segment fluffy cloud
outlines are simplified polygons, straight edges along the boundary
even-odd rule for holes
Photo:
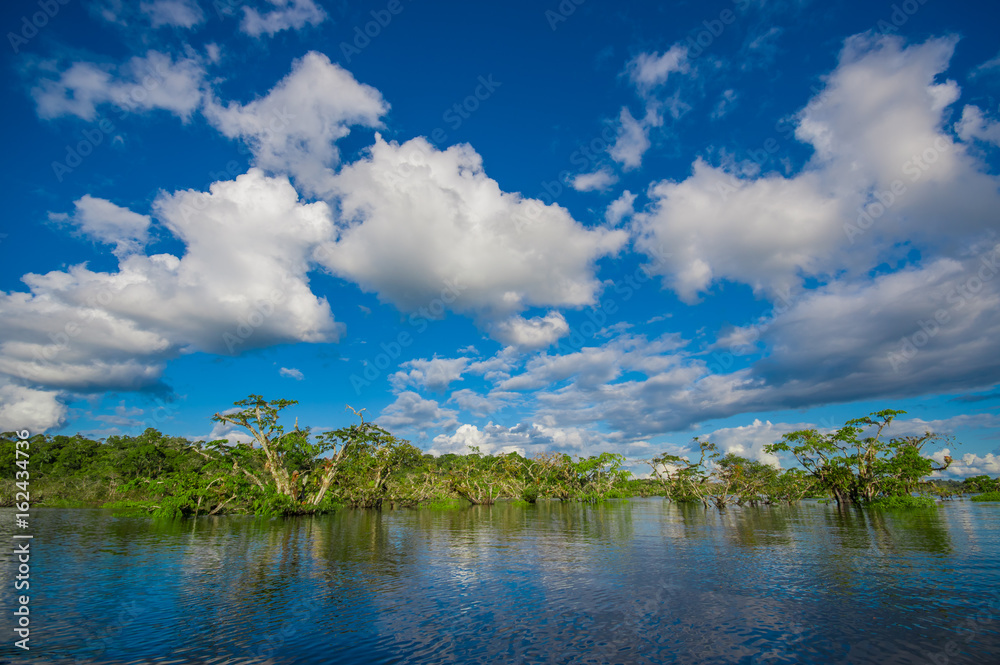
[[[973,389],[992,385],[1000,376],[1000,313],[1000,244],[966,260],[940,259],[923,267],[881,276],[863,287],[837,283],[804,296],[767,324],[761,335],[767,347],[781,351],[755,364],[754,375],[769,385],[782,388],[786,405],[814,404],[823,399],[840,401],[891,396],[904,397],[945,389]],[[811,342],[819,338],[825,341],[820,346]]]
[[[153,28],[164,26],[180,27],[189,29],[203,22],[205,17],[201,9],[194,0],[155,0],[151,2],[142,2],[139,7],[143,13],[149,16]]]
[[[990,452],[984,456],[968,453],[955,457],[945,472],[935,472],[934,477],[942,477],[961,478],[982,475],[997,476],[1000,472],[1000,456]],[[946,448],[929,455],[938,465],[944,465],[944,457],[954,455],[950,449]]]
[[[449,398],[448,402],[457,404],[460,409],[482,416],[492,414],[504,408],[517,399],[517,393],[506,391],[494,390],[485,395],[480,394],[470,389],[462,389],[453,392]]]
[[[540,354],[527,362],[523,372],[501,382],[498,386],[505,390],[517,390],[536,389],[560,383],[572,377],[575,385],[581,388],[591,388],[603,385],[616,379],[624,372],[639,371],[650,374],[669,368],[675,361],[669,353],[679,348],[680,342],[676,336],[664,336],[648,342],[644,337],[623,334],[617,336],[608,343],[598,347],[585,347],[575,352],[559,355]]]
[[[687,73],[690,69],[687,57],[687,47],[676,43],[666,53],[641,53],[627,63],[624,73],[635,88],[644,104],[645,114],[638,120],[627,107],[622,107],[617,120],[617,137],[614,144],[608,149],[609,155],[627,171],[641,167],[642,158],[651,145],[649,137],[650,128],[663,126],[662,108],[667,105],[673,117],[678,117],[686,107],[679,99],[677,91],[669,98],[665,99],[662,90],[672,74]]]
[[[189,57],[174,57],[151,49],[145,56],[135,56],[126,63],[117,67],[88,62],[75,62],[54,78],[39,71],[40,82],[31,91],[40,117],[47,119],[68,115],[74,115],[88,121],[95,120],[98,106],[111,104],[125,111],[134,112],[164,109],[187,121],[202,103],[205,71],[199,60]]]
[[[396,428],[416,431],[422,433],[434,429],[445,429],[457,425],[457,412],[453,410],[442,408],[437,401],[425,399],[415,392],[405,391],[398,394],[396,400],[382,411],[376,422],[380,425],[390,429]]]
[[[963,110],[962,117],[955,127],[957,134],[965,141],[979,140],[1000,146],[1000,122],[995,121],[984,117],[982,111],[977,106],[966,105]]]
[[[615,142],[608,151],[612,158],[627,170],[637,169],[641,164],[642,158],[651,145],[648,136],[648,125],[635,119],[628,107],[623,107],[620,112],[619,119],[619,125]]]
[[[429,359],[415,359],[404,363],[399,366],[408,371],[400,371],[391,376],[390,380],[395,389],[400,390],[407,386],[412,386],[433,391],[443,391],[452,383],[459,380],[470,362],[468,358],[438,358]]]
[[[526,319],[520,316],[515,316],[494,325],[491,329],[492,336],[502,343],[523,350],[535,350],[549,347],[562,337],[569,333],[569,326],[562,314],[555,311],[551,311],[543,317],[537,317]]]
[[[650,437],[687,429],[697,424],[742,413],[919,396],[943,390],[976,390],[995,385],[1000,375],[1000,245],[963,260],[943,259],[876,278],[867,284],[834,283],[800,295],[753,325],[731,331],[710,352],[695,350],[676,335],[649,340],[637,335],[618,334],[602,344],[560,354],[543,353],[519,363],[497,357],[484,362],[503,362],[502,370],[486,377],[495,386],[487,396],[463,389],[450,400],[481,416],[493,415],[500,394],[519,394],[518,402],[530,423],[564,433],[560,441],[578,441],[583,450],[613,449],[643,455],[640,444]],[[511,428],[491,425],[489,429],[467,427],[459,434],[438,437],[433,445],[441,451],[462,449],[470,440],[494,450],[513,445],[530,452],[557,447],[553,439],[546,439],[534,425]],[[773,463],[777,460],[763,453],[763,446],[779,439],[786,432],[815,425],[756,421],[749,426],[721,429],[708,435],[726,451]],[[1000,424],[995,416],[979,415],[937,420],[897,419],[889,433],[892,437],[931,431],[947,434],[963,429],[994,429]],[[822,430],[842,424],[823,421]]]
[[[0,293],[0,372],[37,386],[73,391],[104,389],[136,390],[156,385],[166,359],[186,350],[235,354],[248,348],[293,341],[332,341],[338,339],[342,326],[333,321],[328,303],[312,294],[306,277],[311,249],[333,233],[329,210],[325,203],[301,204],[288,180],[265,177],[255,169],[233,181],[214,183],[209,193],[191,191],[163,194],[153,203],[155,217],[186,247],[183,256],[131,254],[121,255],[117,273],[94,272],[81,264],[66,270],[23,276],[30,292]],[[109,210],[118,225],[137,230],[143,224],[121,209],[96,199],[82,205],[82,210]],[[82,225],[101,234],[108,228],[90,220],[85,212]]]
[[[327,17],[326,13],[311,0],[266,0],[275,8],[263,14],[253,7],[243,7],[244,15],[240,25],[242,31],[254,37],[259,37],[264,34],[271,36],[278,32],[291,29],[298,30],[308,24],[315,26],[323,22]]]
[[[520,426],[508,428],[490,423],[481,430],[475,425],[469,424],[463,424],[451,435],[439,435],[434,438],[432,447],[427,451],[433,455],[456,454],[467,454],[470,447],[476,447],[484,454],[504,454],[515,452],[523,456],[527,453],[524,446],[529,441],[528,430]]]
[[[965,248],[965,242],[995,226],[995,211],[1000,205],[997,179],[980,171],[981,165],[942,129],[947,107],[957,99],[958,89],[954,81],[936,82],[936,77],[946,68],[954,47],[952,39],[937,39],[905,48],[900,38],[859,35],[846,40],[837,69],[826,79],[825,87],[799,115],[794,136],[813,147],[815,155],[799,174],[789,177],[729,163],[716,167],[697,159],[691,176],[680,182],[663,181],[650,186],[651,209],[633,217],[638,249],[648,253],[651,247],[666,246],[673,256],[656,269],[684,301],[693,302],[715,282],[728,279],[748,284],[760,293],[772,296],[800,286],[805,276],[822,278],[860,276],[882,261],[903,255],[905,241],[917,246],[927,255],[955,254]]]
[[[655,53],[641,53],[627,64],[626,71],[630,80],[640,92],[646,92],[665,83],[671,74],[687,72],[689,68],[687,57],[687,48],[680,44],[676,44],[663,54]]]
[[[440,152],[421,137],[402,144],[386,143],[379,135],[366,158],[345,166],[333,182],[342,213],[336,242],[330,243],[316,255],[333,273],[355,282],[406,312],[426,308],[438,317],[446,310],[475,315],[481,322],[497,322],[531,307],[582,307],[593,303],[602,285],[594,275],[596,259],[616,253],[628,237],[622,230],[587,229],[575,221],[565,209],[502,191],[484,172],[481,158],[469,145],[459,145]]]
[[[58,426],[65,420],[67,408],[58,401],[56,392],[33,389],[8,383],[0,386],[0,432],[27,430],[33,435]]]
[[[863,400],[905,398],[946,390],[976,390],[994,385],[1000,377],[1000,244],[966,260],[940,259],[925,266],[879,276],[865,285],[838,282],[803,294],[759,322],[726,336],[732,347],[717,346],[709,358],[688,349],[681,340],[666,338],[651,342],[623,334],[601,345],[558,356],[541,355],[525,363],[524,370],[496,383],[503,390],[536,390],[534,415],[561,427],[603,423],[629,440],[681,430],[701,422],[747,412],[806,407]],[[910,423],[915,431],[924,427],[944,431],[973,423]],[[625,372],[634,374],[622,381]]]
[[[436,455],[452,453],[465,454],[470,446],[478,447],[484,454],[503,454],[513,452],[526,456],[557,451],[584,457],[598,454],[614,447],[626,454],[648,452],[648,446],[643,442],[631,444],[619,444],[616,438],[592,429],[575,427],[554,427],[539,423],[519,424],[509,427],[490,422],[481,429],[473,424],[462,424],[450,435],[442,434],[435,437],[428,453]]]
[[[211,123],[227,137],[243,139],[253,151],[256,165],[273,173],[292,175],[300,187],[313,194],[323,194],[329,192],[333,175],[331,168],[339,163],[339,151],[334,143],[349,134],[351,126],[378,127],[389,106],[376,89],[357,82],[352,75],[321,53],[311,52],[293,64],[292,71],[263,97],[244,105],[234,102],[223,106],[211,98],[206,105],[205,113]]]
[[[750,459],[763,462],[780,469],[782,465],[777,455],[764,452],[764,447],[780,440],[784,434],[794,431],[814,428],[810,425],[803,423],[795,424],[763,422],[756,418],[751,425],[718,429],[706,435],[706,439],[717,445],[721,452],[726,454],[731,453]]]
[[[631,216],[634,212],[634,203],[636,196],[626,189],[620,197],[611,203],[608,207],[605,213],[605,219],[608,224],[612,226],[616,226],[624,219]]]
[[[206,435],[197,435],[189,437],[190,439],[206,441],[227,440],[232,446],[240,443],[249,444],[254,441],[253,437],[242,428],[225,423],[217,422],[213,426],[211,431]]]
[[[303,373],[299,370],[295,368],[287,368],[281,367],[278,373],[283,377],[291,378],[300,381],[304,379]]]
[[[72,216],[62,213],[49,213],[50,220],[71,223],[85,236],[96,241],[115,246],[115,254],[120,257],[138,250],[145,246],[151,221],[149,216],[135,213],[106,200],[85,195],[75,202],[75,211]]]
[[[617,181],[617,177],[605,168],[591,173],[581,174],[576,175],[569,181],[572,188],[578,191],[604,191]]]
[[[647,193],[654,202],[652,211],[638,213],[632,218],[637,249],[651,255],[653,247],[666,246],[671,254],[650,270],[664,275],[666,285],[685,302],[694,303],[716,280],[730,279],[749,284],[757,291],[772,294],[784,291],[799,283],[799,270],[816,275],[824,272],[828,249],[844,243],[844,233],[840,225],[850,204],[833,191],[827,191],[818,175],[811,173],[790,179],[775,174],[755,180],[736,180],[723,169],[710,166],[699,158],[694,165],[692,176],[679,183],[665,181],[654,184]]]

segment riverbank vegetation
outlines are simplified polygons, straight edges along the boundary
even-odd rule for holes
[[[631,462],[611,451],[583,458],[555,452],[524,457],[516,453],[486,454],[473,447],[467,454],[428,455],[352,410],[357,423],[321,433],[279,422],[282,411],[296,402],[252,395],[212,419],[243,431],[245,442],[222,440],[194,442],[149,429],[137,436],[113,436],[97,441],[78,435],[35,436],[30,439],[30,468],[15,467],[14,435],[0,439],[0,479],[3,503],[14,496],[18,471],[30,471],[32,504],[50,506],[105,506],[129,513],[172,517],[240,513],[263,515],[291,515],[324,512],[341,507],[365,508],[472,505],[488,505],[504,499],[534,503],[540,500],[597,502],[605,499],[657,495],[676,502],[718,507],[792,504],[806,497],[831,497],[839,503],[890,508],[926,506],[931,499],[911,497],[915,490],[946,496],[958,490],[924,482],[933,471],[945,469],[921,454],[925,446],[939,438],[932,434],[884,440],[881,435],[898,412],[885,411],[850,422],[833,434],[821,434],[813,430],[790,433],[766,451],[791,453],[802,467],[782,471],[758,461],[719,451],[713,443],[695,438],[698,458],[664,454],[643,461],[649,477],[637,478],[626,468]],[[1000,490],[1000,480],[982,476],[965,480],[960,489],[985,493]]]

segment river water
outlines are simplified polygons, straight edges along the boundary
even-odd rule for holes
[[[547,503],[446,510],[346,511],[318,518],[262,519],[223,516],[165,523],[117,516],[102,510],[38,509],[32,515],[30,653],[13,648],[12,604],[15,564],[7,554],[1,575],[4,592],[0,662],[53,663],[338,663],[895,663],[1000,664],[1000,504],[953,502],[931,510],[889,513],[838,511],[835,506],[807,502],[794,506],[719,510],[674,505],[652,497],[592,505]],[[11,544],[13,512],[0,510],[0,537]]]

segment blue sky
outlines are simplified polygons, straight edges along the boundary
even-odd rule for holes
[[[349,423],[348,404],[428,451],[594,452],[613,449],[635,460],[685,448],[697,434],[729,450],[771,461],[761,448],[795,428],[829,428],[883,407],[906,410],[893,435],[935,431],[952,436],[953,474],[1000,473],[1000,172],[1000,42],[992,3],[733,2],[616,4],[594,1],[480,3],[143,0],[36,0],[5,3],[5,178],[8,194],[0,248],[0,428],[102,436],[156,429],[195,438],[227,436],[209,417],[251,393],[300,401],[288,415],[320,429]]]

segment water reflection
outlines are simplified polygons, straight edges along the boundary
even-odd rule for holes
[[[269,519],[210,517],[168,523],[116,517],[104,511],[40,510],[33,559],[32,656],[40,662],[159,663],[386,663],[563,662],[670,663],[926,662],[949,640],[963,635],[958,627],[992,601],[991,590],[1000,587],[1000,521],[994,508],[958,501],[936,510],[901,513],[846,510],[811,502],[790,506],[729,508],[723,511],[651,498],[593,505],[542,503],[532,506],[502,504],[459,510],[346,511],[321,518]],[[998,623],[983,623],[948,663],[1000,662]],[[12,566],[7,565],[0,583],[12,584]],[[5,613],[0,630],[13,627]]]

